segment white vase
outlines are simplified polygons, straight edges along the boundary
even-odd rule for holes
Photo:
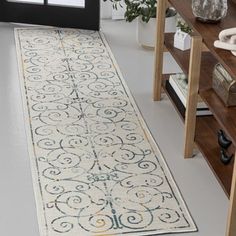
[[[117,5],[117,9],[114,9],[113,7],[112,12],[112,19],[115,20],[120,20],[124,19],[124,15],[126,10],[126,6],[124,0],[121,0],[119,4]]]
[[[140,45],[153,48],[155,44],[156,26],[156,18],[151,18],[148,23],[142,21],[142,19],[139,15],[138,19],[137,28],[137,40]],[[175,32],[176,30],[176,14],[175,16],[167,17],[165,21],[165,31],[166,33],[171,32]]]
[[[109,1],[104,2],[103,0],[101,2],[100,9],[100,13],[101,19],[110,19],[112,16],[112,3]]]

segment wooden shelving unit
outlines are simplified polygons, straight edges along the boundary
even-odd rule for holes
[[[220,160],[220,149],[217,139],[217,131],[222,128],[233,143],[230,148],[230,153],[235,153],[236,141],[236,107],[227,108],[219,98],[212,88],[212,74],[214,66],[219,61],[232,77],[236,78],[236,58],[228,51],[216,48],[212,45],[218,37],[219,32],[227,28],[235,27],[236,19],[236,4],[228,0],[228,14],[220,23],[214,24],[205,24],[197,21],[192,13],[191,0],[182,0],[180,5],[179,0],[158,0],[157,15],[157,26],[155,58],[155,68],[154,91],[153,97],[155,101],[161,99],[161,85],[166,83],[168,76],[162,74],[164,46],[170,52],[185,74],[187,74],[189,79],[188,88],[187,106],[185,112],[179,110],[171,91],[162,86],[185,123],[185,136],[184,157],[188,158],[192,157],[194,145],[196,144],[219,181],[225,192],[230,199],[230,204],[228,222],[226,236],[236,236],[236,161],[231,161],[229,165],[224,165]],[[186,51],[182,51],[173,47],[174,34],[170,33],[164,34],[165,15],[165,11],[168,5],[173,6],[181,16],[189,25],[193,29],[191,50]],[[213,116],[206,116],[196,117],[196,111],[198,96],[202,98],[212,112]]]

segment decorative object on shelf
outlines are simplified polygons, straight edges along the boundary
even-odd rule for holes
[[[227,0],[192,0],[192,10],[197,20],[208,23],[215,23],[219,21],[226,16],[227,12]]]
[[[230,163],[230,162],[233,157],[233,153],[232,155],[228,155],[226,151],[230,146],[232,143],[232,141],[227,138],[223,130],[221,128],[217,133],[218,139],[218,143],[221,148],[220,153],[220,159],[222,163],[226,165]]]
[[[220,63],[219,63],[214,67],[213,74],[213,79],[212,86],[217,95],[219,96],[226,106],[236,106],[236,80],[232,78]]]
[[[177,23],[177,28],[176,32],[174,36],[174,47],[179,49],[183,51],[190,49],[191,45],[191,38],[190,34],[192,31],[192,30],[184,21],[179,19]]]
[[[217,133],[218,138],[218,142],[221,147],[225,149],[227,149],[232,143],[232,141],[227,138],[223,130],[220,129]]]
[[[188,84],[188,80],[187,76],[183,73],[179,73],[181,74],[176,74],[170,75],[168,83],[169,83],[169,86],[171,86],[173,90],[172,93],[173,94],[175,93],[180,102],[183,106],[184,107],[180,109],[184,111],[186,110],[187,102]],[[197,112],[197,116],[213,115],[212,114],[212,112],[211,112],[206,104],[200,97],[198,97]]]
[[[215,47],[227,50],[230,50],[235,57],[236,55],[236,28],[230,28],[225,30],[224,30],[219,33],[219,40],[216,40],[214,43],[214,45]]]
[[[224,149],[221,149],[220,154],[220,159],[222,163],[226,165],[229,164],[232,159],[234,155],[232,154],[233,155],[228,155]]]

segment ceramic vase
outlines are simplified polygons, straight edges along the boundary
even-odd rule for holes
[[[137,40],[139,44],[145,47],[155,48],[154,47],[155,43],[156,29],[156,22],[157,24],[156,18],[151,18],[148,23],[142,21],[142,20],[141,16],[138,17],[137,28]],[[166,17],[165,22],[165,31],[166,33],[171,32],[175,32],[176,30],[176,15],[170,17]]]

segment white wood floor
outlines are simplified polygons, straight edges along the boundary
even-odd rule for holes
[[[135,40],[135,23],[128,23],[121,21],[104,21],[102,25],[102,29],[120,66],[122,72],[133,95],[152,133],[165,157],[193,217],[199,229],[199,232],[186,234],[173,234],[171,235],[208,236],[223,236],[225,233],[225,228],[228,204],[228,200],[202,156],[199,153],[195,158],[188,160],[184,160],[182,155],[183,149],[183,124],[167,98],[165,98],[160,102],[152,102],[152,93],[153,52],[145,50],[138,46]],[[1,160],[0,169],[0,236],[39,236],[37,224],[36,214],[31,177],[30,165],[28,157],[19,83],[18,82],[18,74],[13,29],[16,25],[0,23],[0,132],[0,156]],[[179,70],[169,55],[165,55],[165,71],[174,71]]]

